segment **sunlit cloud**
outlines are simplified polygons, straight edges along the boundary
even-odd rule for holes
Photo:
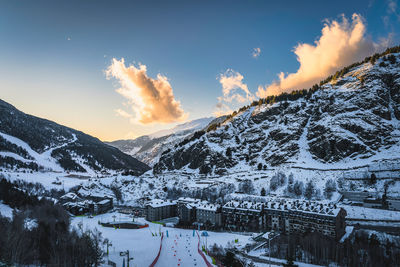
[[[120,87],[116,91],[129,101],[128,103],[134,113],[134,116],[120,109],[116,110],[117,115],[128,118],[133,121],[143,124],[156,123],[170,123],[182,121],[186,119],[188,115],[182,108],[180,102],[175,99],[172,88],[166,77],[158,73],[156,80],[147,75],[147,67],[141,64],[137,67],[133,65],[126,66],[124,59],[118,60],[114,58],[111,64],[106,71],[107,79],[114,78],[118,80]]]
[[[247,84],[243,83],[244,78],[242,74],[231,69],[228,69],[225,73],[221,74],[218,78],[218,80],[222,86],[222,96],[218,97],[217,111],[213,114],[219,114],[223,113],[226,114],[232,112],[232,108],[238,104],[242,105],[254,100],[254,96],[249,90]]]
[[[254,58],[258,58],[259,57],[261,53],[261,49],[259,48],[254,48],[252,53],[252,57]]]
[[[278,94],[282,92],[289,92],[296,89],[308,88],[345,66],[361,60],[367,56],[384,49],[388,44],[388,39],[383,39],[378,43],[373,42],[366,34],[366,25],[362,17],[354,13],[350,22],[346,17],[342,16],[340,21],[334,20],[325,22],[321,35],[317,41],[313,44],[309,44],[305,43],[299,44],[294,48],[294,52],[300,65],[299,69],[294,73],[286,74],[282,72],[278,75],[279,80],[268,85],[258,87],[257,96],[262,97]]]

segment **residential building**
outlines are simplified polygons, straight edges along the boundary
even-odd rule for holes
[[[221,226],[222,224],[222,219],[221,208],[219,205],[213,204],[207,202],[205,203],[203,202],[196,206],[196,222],[204,224],[210,223],[213,226]]]
[[[274,230],[282,232],[291,233],[319,232],[337,239],[341,237],[345,231],[345,221],[346,211],[343,209],[332,204],[324,204],[319,202],[278,198],[273,198],[269,199],[265,199],[265,202],[238,201],[231,201],[225,204],[222,208],[222,213],[225,227],[231,229],[239,231],[261,231]]]
[[[176,216],[176,206],[177,208],[176,202],[167,200],[155,199],[146,203],[145,208],[146,220],[149,221],[158,221],[163,219],[172,217]]]

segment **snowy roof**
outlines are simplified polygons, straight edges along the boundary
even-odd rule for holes
[[[69,199],[73,200],[78,198],[78,197],[75,193],[71,192],[70,192],[66,194],[62,196],[61,195],[61,199]]]
[[[309,213],[322,215],[333,216],[337,216],[341,208],[335,205],[331,204],[326,204],[321,202],[289,199],[279,198],[271,198],[266,200],[266,202],[237,201],[230,201],[224,205],[225,208],[229,208],[242,209],[246,210],[261,211],[264,207],[264,210],[272,210],[285,212],[286,211],[295,211],[305,213]]]
[[[104,200],[103,200],[97,203],[98,204],[103,205],[108,203],[112,201],[110,199],[106,199]]]
[[[196,207],[198,208],[196,209],[201,210],[216,211],[219,207],[219,205],[213,204],[207,202],[205,203],[203,202]]]
[[[176,201],[178,202],[191,203],[201,201],[200,199],[196,199],[188,197],[181,197]]]
[[[154,199],[146,203],[146,206],[150,206],[154,208],[159,207],[165,206],[176,205],[176,202],[174,201],[158,199]]]

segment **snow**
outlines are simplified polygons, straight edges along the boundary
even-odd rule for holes
[[[11,219],[13,215],[13,209],[7,205],[2,203],[0,200],[0,214],[3,216]]]
[[[354,206],[340,205],[346,210],[347,214],[346,218],[348,219],[359,220],[366,220],[385,221],[383,220],[392,221],[396,221],[400,222],[400,213],[399,211],[395,211],[379,209],[368,208],[364,207]]]
[[[203,129],[215,118],[213,117],[208,117],[206,118],[202,118],[194,120],[181,124],[178,125],[170,129],[161,130],[149,135],[150,138],[158,138],[169,135],[173,134],[177,134],[186,131],[190,130],[194,131]]]
[[[354,226],[346,226],[345,231],[345,233],[340,240],[340,243],[343,243],[350,235],[353,231],[354,230]]]
[[[24,223],[24,228],[30,231],[37,227],[38,225],[37,220],[35,219],[29,218],[25,218]]]
[[[3,171],[5,172],[1,172],[5,178],[11,181],[22,180],[33,183],[40,183],[48,190],[55,188],[59,190],[63,189],[68,190],[71,188],[84,182],[85,180],[77,178],[68,177],[69,173],[57,172],[32,172],[34,173],[17,171],[15,172]],[[60,185],[52,183],[58,180],[62,183]]]
[[[128,250],[134,259],[129,266],[149,266],[156,256],[158,252],[160,244],[160,232],[164,233],[164,238],[161,252],[157,267],[163,267],[178,266],[179,262],[183,266],[195,266],[194,263],[198,266],[206,266],[203,260],[197,251],[198,241],[197,233],[193,237],[193,230],[164,227],[160,225],[145,221],[144,218],[134,219],[139,222],[149,224],[149,228],[137,229],[118,229],[103,227],[98,224],[98,221],[106,222],[114,220],[113,215],[117,221],[132,221],[132,217],[119,213],[106,213],[108,214],[99,215],[93,218],[81,217],[73,217],[72,224],[76,229],[81,222],[83,229],[92,229],[96,228],[101,231],[104,238],[108,238],[112,244],[110,250],[109,259],[117,263],[117,266],[122,266],[122,259],[119,255],[120,252]],[[200,237],[201,245],[208,245],[210,248],[214,243],[226,247],[228,243],[242,249],[249,241],[249,236],[227,233],[212,232],[208,231],[209,237]],[[238,238],[237,244],[233,241]],[[153,237],[152,233],[157,235]]]
[[[4,133],[0,132],[0,136],[1,136],[8,141],[26,150],[30,156],[34,157],[34,162],[48,170],[57,171],[64,171],[54,158],[51,157],[51,154],[54,149],[60,148],[69,144],[76,141],[77,139],[76,135],[73,134],[73,139],[59,146],[54,147],[49,149],[41,154],[35,151],[25,142],[15,137],[8,135]],[[19,160],[21,157],[13,153],[4,154],[4,151],[1,155],[11,156]],[[31,162],[31,160],[24,160],[24,162]]]

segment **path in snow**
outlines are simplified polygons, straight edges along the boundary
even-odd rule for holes
[[[1,136],[8,141],[26,150],[30,156],[34,158],[38,165],[40,165],[49,170],[56,171],[64,171],[54,158],[51,155],[52,151],[59,148],[63,147],[76,141],[77,139],[76,135],[72,133],[73,139],[68,141],[63,144],[49,149],[40,154],[34,150],[24,141],[13,136],[8,135],[4,133],[0,132],[0,136]],[[15,158],[19,160],[21,157],[14,153],[9,153],[8,155],[4,154],[2,156],[10,156]],[[22,160],[25,162],[31,162],[31,160]]]

